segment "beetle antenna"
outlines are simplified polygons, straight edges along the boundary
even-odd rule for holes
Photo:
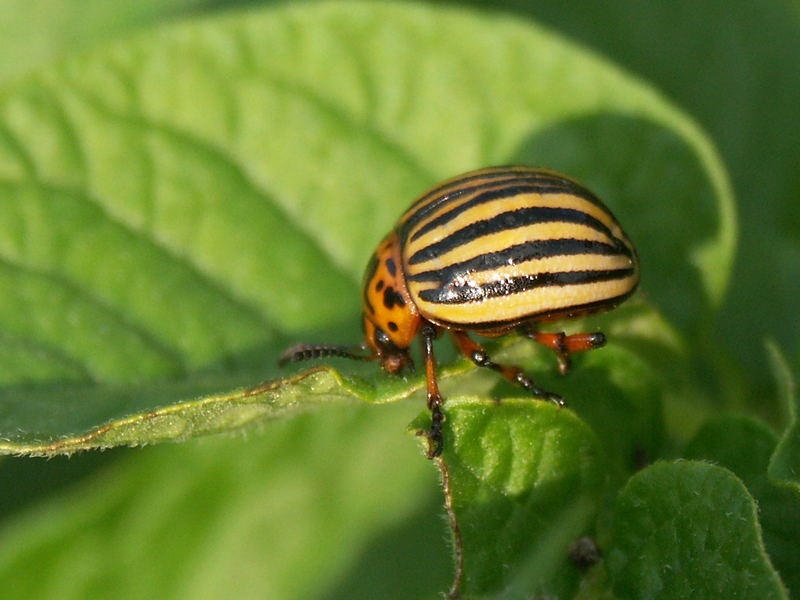
[[[371,354],[364,355],[356,353],[365,350],[364,346],[354,348],[345,346],[331,345],[298,344],[287,349],[279,358],[278,365],[283,366],[291,362],[298,362],[311,359],[322,358],[333,356],[366,361],[374,360],[375,356]]]

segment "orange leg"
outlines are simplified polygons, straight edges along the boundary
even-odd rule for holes
[[[443,449],[442,431],[444,418],[441,408],[444,401],[440,394],[436,377],[436,363],[433,348],[433,341],[436,336],[436,331],[431,325],[424,325],[421,330],[427,387],[427,405],[431,412],[431,427],[427,434],[428,440],[427,458],[432,459],[440,455]]]
[[[605,345],[606,341],[605,335],[600,332],[588,334],[579,334],[567,335],[563,332],[557,333],[540,333],[528,326],[520,329],[523,335],[551,349],[557,355],[559,366],[559,371],[563,376],[569,371],[571,364],[571,354],[599,348]]]
[[[478,366],[490,368],[500,373],[511,382],[531,392],[536,396],[561,406],[565,405],[563,398],[557,394],[546,391],[538,387],[519,367],[499,364],[492,362],[484,348],[472,339],[463,331],[450,331],[461,352]]]

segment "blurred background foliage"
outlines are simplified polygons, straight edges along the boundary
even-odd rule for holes
[[[764,339],[774,339],[785,352],[796,374],[800,365],[800,321],[797,310],[800,275],[800,109],[800,5],[792,0],[700,0],[689,3],[645,3],[634,0],[610,0],[567,9],[563,2],[542,0],[497,2],[463,0],[449,3],[486,11],[498,11],[545,24],[554,31],[592,49],[651,84],[698,121],[718,147],[733,183],[739,214],[739,240],[733,278],[715,327],[724,406],[757,409],[770,421],[779,421],[774,379],[767,365]],[[201,467],[209,472],[197,493],[216,487],[230,464],[237,464],[237,475],[257,479],[268,470],[279,471],[291,485],[281,493],[285,498],[287,521],[301,496],[310,502],[308,483],[282,452],[291,452],[292,446],[280,445],[282,435],[307,449],[318,438],[313,419],[304,417],[289,424],[269,426],[276,450],[269,465],[240,459],[248,454],[247,440],[223,438],[190,442],[184,446],[108,452],[47,461],[4,458],[0,464],[0,523],[7,533],[25,527],[19,539],[35,552],[37,536],[51,536],[55,526],[61,535],[94,526],[110,552],[117,529],[141,527],[144,533],[164,518],[171,528],[177,514],[155,516],[151,511],[161,492],[151,480],[162,464],[202,454],[219,458]],[[400,585],[408,586],[408,597],[423,597],[446,586],[449,558],[437,516],[439,507],[434,476],[409,448],[388,450],[380,456],[395,469],[375,464],[352,477],[366,489],[371,487],[371,477],[395,481],[387,494],[409,494],[404,512],[380,515],[381,498],[363,509],[371,515],[370,526],[383,533],[373,538],[367,529],[346,534],[360,537],[364,556],[371,556],[375,562],[361,561],[345,577],[332,571],[317,582],[326,592],[309,588],[308,597],[386,597]],[[253,1],[139,0],[1,0],[0,5],[0,85],[8,84],[43,66],[142,30],[262,3]],[[66,510],[72,499],[84,497],[95,489],[118,500],[108,514],[93,515],[91,523]],[[403,581],[376,575],[381,558],[411,556],[417,560],[397,566]],[[139,506],[126,506],[125,486],[149,486],[153,488]],[[127,550],[141,568],[150,568],[152,545],[145,543]],[[404,427],[408,407],[384,414],[393,427]],[[340,431],[347,430],[349,421],[363,419],[359,408],[338,415]],[[341,460],[359,463],[363,446],[355,444]],[[342,510],[333,494],[329,506],[316,509],[323,524],[326,511]],[[207,517],[202,505],[184,508],[200,519]],[[176,526],[181,535],[191,535],[192,517],[187,516],[183,528]],[[257,491],[266,501],[279,502],[270,489]],[[126,468],[126,483],[114,476]],[[130,470],[131,455],[136,453],[136,469]],[[370,444],[369,430],[365,429],[363,444]],[[346,535],[341,531],[329,531],[331,537]],[[130,595],[146,596],[140,588]],[[320,443],[321,454],[330,447]],[[408,583],[417,576],[418,587]],[[94,557],[101,552],[87,547]]]
[[[540,0],[499,2],[463,0],[442,4],[463,5],[510,14],[537,21],[598,52],[657,87],[705,128],[719,148],[734,184],[740,218],[739,242],[733,281],[717,324],[721,354],[731,357],[731,379],[747,388],[735,388],[736,396],[765,397],[772,388],[762,340],[773,339],[800,364],[800,321],[797,317],[797,295],[800,272],[800,171],[797,167],[800,120],[796,103],[800,93],[800,72],[795,67],[800,51],[798,4],[789,0],[773,0],[758,4],[740,0],[705,0],[696,3],[656,4],[620,0],[582,5],[579,9],[565,9],[561,2]],[[86,0],[77,11],[74,0],[39,1],[5,0],[0,8],[0,81],[8,82],[40,66],[144,28],[242,7],[280,2],[172,0],[107,3],[100,0]]]

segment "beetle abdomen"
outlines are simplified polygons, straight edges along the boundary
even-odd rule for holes
[[[402,218],[398,226],[402,247],[403,267],[409,292],[422,317],[440,325],[468,329],[499,330],[527,320],[553,318],[613,307],[635,291],[640,276],[635,250],[610,211],[586,188],[553,172],[521,167],[499,167],[469,173],[440,185],[418,199]]]

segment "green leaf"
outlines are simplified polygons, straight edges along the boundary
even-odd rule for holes
[[[591,426],[593,430],[603,442],[604,451],[608,458],[606,476],[617,476],[615,483],[621,484],[629,475],[663,452],[664,434],[661,383],[654,374],[653,369],[634,353],[611,344],[601,351],[589,352],[568,376],[552,384],[549,389],[556,389],[565,396],[570,407]]]
[[[344,405],[357,400],[375,403],[393,402],[407,397],[424,388],[424,377],[420,374],[412,378],[386,378],[370,373],[365,377],[353,372],[346,376],[328,366],[320,366],[283,379],[273,380],[247,388],[241,387],[241,378],[197,377],[190,380],[127,386],[119,385],[91,386],[79,384],[63,385],[10,387],[0,393],[0,424],[10,432],[0,442],[0,452],[41,456],[72,453],[81,450],[166,441],[184,440],[199,435],[235,430],[263,420],[283,417],[324,405]],[[439,370],[439,380],[444,381],[471,368],[470,364],[462,361]],[[215,393],[210,390],[232,387],[234,391]],[[92,427],[97,421],[105,424]]]
[[[784,405],[788,420],[788,424],[770,460],[768,472],[771,480],[779,484],[789,487],[795,494],[800,494],[800,416],[800,397],[797,393],[796,384],[785,358],[775,343],[767,343],[767,349],[770,357],[775,378],[778,385],[780,399]]]
[[[182,12],[195,10],[207,3],[202,0],[140,0],[109,3],[102,0],[47,0],[43,2],[32,2],[25,0],[5,0],[0,6],[0,82],[17,77],[34,68],[47,64],[60,57],[117,38],[126,33],[154,23],[163,18],[174,18]]]
[[[713,465],[690,461],[652,465],[633,477],[621,492],[616,505],[612,542],[607,561],[615,592],[619,598],[699,599],[740,598],[788,598],[786,593],[763,548],[755,503],[740,480],[727,470]]]
[[[601,452],[597,439],[590,429],[569,410],[561,410],[550,404],[523,399],[504,399],[501,403],[471,398],[451,398],[446,405],[445,451],[437,463],[442,471],[457,563],[457,574],[450,595],[468,598],[481,597],[511,588],[522,598],[534,592],[545,595],[565,595],[577,585],[578,571],[569,561],[566,548],[589,528],[603,480]]]
[[[645,461],[659,453],[663,435],[659,386],[653,372],[635,353],[616,344],[576,357],[574,368],[567,377],[554,376],[552,356],[539,356],[535,362],[526,358],[530,343],[523,341],[503,347],[492,353],[494,361],[522,365],[542,387],[563,393],[571,410],[561,410],[533,398],[519,399],[519,389],[500,380],[497,374],[484,369],[463,378],[448,379],[443,388],[447,391],[443,471],[456,553],[457,575],[454,590],[462,587],[466,597],[491,596],[502,591],[503,597],[526,598],[532,593],[566,595],[575,591],[581,572],[570,561],[566,549],[581,536],[594,532],[594,516],[601,510],[600,493],[606,497]],[[414,431],[426,431],[431,424],[427,410],[413,424]],[[494,400],[453,399],[468,391],[490,396]]]
[[[502,363],[521,365],[543,389],[555,391],[564,397],[568,405],[603,441],[604,453],[607,459],[606,474],[619,486],[644,463],[661,454],[664,435],[661,382],[651,366],[642,359],[639,353],[640,347],[629,338],[621,337],[621,342],[613,341],[603,348],[575,356],[573,367],[567,376],[562,377],[554,372],[554,359],[547,353],[540,350],[532,361],[530,357],[531,343],[524,340],[511,344],[492,354],[494,360]],[[500,380],[495,373],[485,373],[495,384],[490,397],[519,396],[519,389]],[[462,381],[456,379],[449,382],[447,389],[462,395],[477,386],[474,380]],[[634,316],[636,312],[630,311],[627,315]]]
[[[178,382],[160,383],[141,386],[50,386],[35,390],[26,389],[24,395],[15,394],[13,388],[0,395],[8,417],[1,421],[9,431],[16,432],[0,443],[0,449],[7,452],[43,455],[69,453],[79,450],[138,444],[144,440],[152,442],[186,439],[197,435],[233,430],[264,419],[285,416],[316,405],[341,404],[358,397],[333,369],[321,367],[287,380],[272,381],[260,386],[218,394],[210,394],[170,405],[174,399],[198,393],[200,382],[196,380],[190,384]],[[206,388],[213,389],[223,386],[217,381],[206,382]],[[148,410],[150,403],[164,403],[165,407]],[[92,428],[93,423],[108,421],[104,426]],[[59,404],[52,403],[54,395],[62,400]],[[124,413],[134,413],[129,417],[123,417]]]
[[[646,294],[684,327],[703,322],[725,288],[733,241],[732,205],[726,177],[713,148],[694,123],[650,89],[590,53],[532,25],[450,9],[402,4],[326,3],[282,7],[164,28],[67,61],[7,88],[0,96],[0,363],[7,401],[0,407],[6,451],[69,446],[69,441],[167,412],[184,423],[144,428],[105,443],[143,443],[242,425],[241,391],[268,379],[284,384],[298,381],[273,367],[275,356],[293,340],[357,342],[360,275],[372,249],[416,194],[443,178],[475,167],[521,160],[572,171],[599,191],[640,245]],[[371,365],[347,365],[331,375],[336,384],[359,379],[366,400],[379,402],[405,396],[419,386],[419,376],[390,383]],[[194,409],[213,403],[213,424],[202,426]],[[586,161],[567,164],[568,149],[578,144]],[[20,413],[28,400],[40,413],[39,423]],[[674,206],[692,207],[691,227]],[[601,158],[629,152],[632,164]],[[351,396],[346,386],[329,396]],[[176,390],[172,397],[152,389]]]
[[[197,440],[185,444],[116,451],[117,461],[47,501],[20,511],[0,528],[0,586],[4,600],[181,598],[210,599],[233,597],[241,599],[376,598],[431,598],[447,584],[450,557],[444,542],[434,471],[403,432],[412,407],[400,402],[392,406],[325,409],[269,424],[244,438],[227,436]]]
[[[683,453],[686,458],[708,460],[731,470],[742,480],[757,503],[759,519],[763,532],[764,544],[770,557],[790,592],[800,592],[800,573],[796,567],[800,562],[800,500],[790,490],[776,485],[767,478],[767,468],[777,443],[777,436],[767,426],[752,418],[743,416],[723,416],[707,422],[687,446]]]

